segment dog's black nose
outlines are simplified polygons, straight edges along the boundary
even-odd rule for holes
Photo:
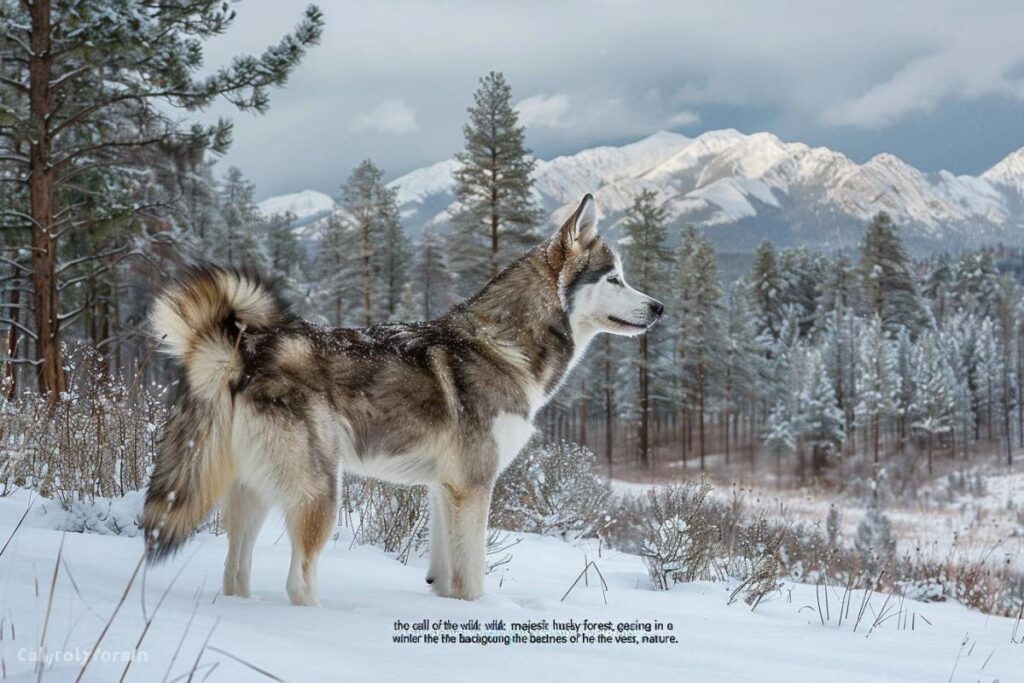
[[[648,302],[649,308],[655,317],[659,317],[663,314],[664,310],[664,305],[656,300],[652,300]]]

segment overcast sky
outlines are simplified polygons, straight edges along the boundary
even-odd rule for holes
[[[494,68],[507,74],[527,130],[527,142],[542,159],[599,144],[622,144],[664,128],[690,135],[731,126],[747,133],[768,130],[787,140],[831,147],[860,162],[886,150],[923,169],[977,174],[1024,143],[1024,3],[907,1],[781,2],[555,0],[503,2],[460,0],[320,0],[327,24],[322,43],[313,49],[283,89],[273,92],[270,111],[264,116],[233,113],[228,105],[217,105],[207,115],[229,115],[235,120],[235,142],[223,165],[236,164],[257,183],[259,198],[312,187],[332,194],[357,161],[371,156],[392,177],[450,156],[461,147],[461,128],[479,76]],[[208,44],[207,65],[218,66],[236,53],[260,51],[298,21],[304,4],[290,0],[245,0],[236,4],[238,19],[228,34]]]

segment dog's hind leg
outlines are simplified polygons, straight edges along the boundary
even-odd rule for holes
[[[267,501],[255,490],[236,479],[230,487],[224,503],[224,520],[229,542],[229,549],[225,564],[223,590],[225,595],[249,597],[252,553],[255,542],[268,510]]]
[[[490,485],[480,485],[457,487],[446,484],[439,487],[447,552],[449,579],[447,587],[435,584],[434,590],[439,595],[474,601],[483,595],[484,584],[487,523],[491,491]]]
[[[316,583],[316,567],[319,555],[329,537],[334,526],[336,511],[335,495],[332,489],[329,493],[325,491],[304,500],[288,509],[286,513],[287,522],[292,548],[292,559],[286,586],[291,603],[296,605],[319,606]]]
[[[429,537],[429,566],[426,578],[426,582],[439,594],[447,594],[449,590],[449,571],[448,552],[444,526],[445,518],[443,511],[443,493],[436,487],[432,486],[429,493],[431,506],[429,522],[430,526]]]

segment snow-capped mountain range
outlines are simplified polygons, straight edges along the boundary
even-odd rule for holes
[[[291,213],[295,218],[295,227],[301,227],[325,217],[334,210],[334,199],[327,194],[314,190],[304,190],[299,192],[270,197],[258,203],[256,208],[262,213],[267,215]]]
[[[692,224],[702,228],[721,250],[750,251],[764,237],[783,245],[849,246],[858,242],[867,221],[880,210],[887,211],[902,228],[909,244],[917,250],[995,242],[1024,243],[1024,147],[978,176],[955,175],[946,171],[924,173],[891,154],[880,154],[860,165],[835,150],[786,142],[769,133],[744,134],[728,128],[691,137],[663,131],[622,147],[598,147],[536,163],[535,182],[536,198],[556,223],[567,216],[586,192],[594,193],[608,229],[613,232],[638,193],[646,188],[656,192],[674,227]],[[447,160],[409,173],[394,181],[405,226],[414,237],[431,224],[443,229],[453,200],[455,160]]]

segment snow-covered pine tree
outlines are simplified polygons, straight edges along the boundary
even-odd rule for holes
[[[914,421],[911,427],[916,431],[923,434],[926,441],[927,463],[929,477],[934,473],[933,458],[936,441],[951,432],[955,413],[955,379],[946,354],[941,347],[938,333],[926,331],[918,338],[913,351],[914,355],[912,364],[917,388],[913,409]]]
[[[443,240],[429,225],[424,231],[417,250],[413,277],[419,292],[420,302],[419,316],[424,320],[429,320],[442,314],[448,306],[451,277],[446,263]]]
[[[524,127],[519,124],[518,115],[512,103],[511,88],[502,73],[493,71],[481,78],[474,96],[474,105],[468,108],[469,120],[464,127],[465,149],[457,155],[459,166],[455,173],[456,201],[452,211],[447,253],[450,271],[458,275],[455,285],[458,295],[465,297],[471,295],[537,239],[536,229],[543,216],[535,205],[532,193],[534,160],[524,142]]]
[[[794,433],[793,416],[791,410],[792,406],[790,402],[784,399],[776,402],[770,411],[766,423],[764,438],[764,446],[768,453],[776,458],[776,479],[777,487],[781,489],[782,485],[782,463],[785,458],[790,456],[796,451],[796,438]]]
[[[930,303],[934,319],[940,325],[944,322],[949,305],[950,300],[953,295],[952,289],[953,277],[953,268],[948,254],[943,253],[930,260],[928,273],[924,279],[922,290],[922,296]]]
[[[948,317],[947,323],[944,327],[942,340],[954,378],[954,410],[953,425],[954,453],[966,459],[969,453],[968,447],[970,440],[978,438],[980,425],[979,416],[978,378],[979,374],[977,355],[979,322],[975,316],[968,312],[959,311]]]
[[[778,260],[779,273],[783,288],[782,301],[784,306],[795,307],[794,311],[797,315],[799,333],[801,337],[809,335],[816,324],[823,285],[829,271],[824,256],[805,247],[783,249]]]
[[[406,319],[399,310],[403,305],[404,290],[409,278],[409,273],[412,263],[410,242],[401,224],[397,200],[397,188],[389,188],[385,186],[380,191],[379,218],[383,224],[384,241],[379,246],[382,251],[380,276],[383,299],[381,303],[383,319],[395,321]]]
[[[719,386],[725,363],[721,316],[722,291],[713,248],[707,238],[691,228],[684,233],[679,253],[688,257],[685,263],[677,263],[675,291],[678,310],[677,351],[682,372],[684,405],[692,409],[696,419],[697,447],[701,470],[705,470],[707,450],[706,424],[711,403]]]
[[[630,275],[631,285],[652,296],[664,298],[669,289],[672,255],[668,246],[667,211],[658,201],[656,193],[646,189],[636,197],[623,222],[622,229],[624,236],[621,242],[626,270]],[[663,328],[655,327],[639,337],[637,343],[637,352],[632,364],[637,378],[638,442],[638,457],[645,466],[649,465],[651,440],[650,430],[653,408],[651,381],[657,367],[663,367],[659,361],[663,355],[670,352],[669,339]]]
[[[1001,355],[1000,394],[1002,398],[1001,413],[1002,435],[1008,467],[1013,465],[1013,438],[1012,415],[1015,407],[1020,415],[1021,399],[1015,378],[1021,378],[1024,367],[1020,367],[1021,352],[1019,346],[1021,340],[1017,333],[1017,321],[1021,314],[1022,288],[1007,275],[999,279],[996,298],[995,317]]]
[[[102,0],[84,2],[39,0],[0,3],[0,37],[3,53],[3,81],[0,92],[11,153],[2,155],[0,175],[23,179],[15,212],[5,212],[6,222],[22,230],[33,295],[38,389],[55,401],[64,387],[60,324],[71,319],[60,298],[82,281],[79,271],[59,264],[60,240],[108,228],[112,219],[140,218],[153,208],[133,201],[140,184],[139,168],[150,160],[149,150],[183,149],[224,151],[230,142],[231,124],[223,118],[213,125],[187,124],[174,111],[203,109],[222,97],[240,109],[263,113],[269,105],[269,87],[282,85],[310,46],[318,41],[324,24],[319,9],[310,5],[297,29],[257,57],[241,55],[219,70],[204,63],[204,40],[223,34],[235,20],[235,8],[221,0],[149,3]],[[130,249],[126,240],[118,249],[77,256],[109,265]]]
[[[293,276],[295,272],[303,272],[305,268],[306,255],[299,242],[293,228],[295,216],[289,213],[261,216],[259,220],[264,238],[266,252],[268,259],[268,273],[271,277],[279,279],[286,279]]]
[[[354,250],[349,254],[350,262],[346,271],[356,277],[352,287],[358,292],[358,318],[355,323],[364,327],[389,319],[394,309],[388,309],[392,283],[391,278],[397,279],[397,273],[388,273],[386,269],[392,259],[388,253],[387,238],[402,229],[395,225],[398,219],[394,191],[386,187],[383,181],[383,171],[368,159],[357,165],[341,188],[341,202],[342,216],[352,233]],[[400,288],[393,293],[397,298]]]
[[[892,344],[885,334],[881,320],[877,315],[869,320],[861,333],[858,348],[858,388],[857,395],[859,399],[856,409],[857,419],[866,437],[866,442],[870,447],[877,474],[877,465],[880,461],[883,433],[887,421],[893,412],[893,397],[896,389],[892,366]]]
[[[782,294],[783,284],[773,244],[766,239],[759,246],[755,254],[748,282],[753,311],[757,319],[757,333],[773,341],[778,339],[782,316]]]
[[[895,335],[901,326],[906,327],[914,337],[926,320],[911,271],[909,258],[895,225],[887,213],[879,212],[867,227],[861,246],[861,257],[859,265],[861,284],[861,307],[867,316],[876,316],[881,320],[883,328],[889,335]]]
[[[268,262],[266,273],[284,288],[287,297],[299,315],[314,315],[316,311],[310,296],[307,255],[294,230],[295,216],[290,213],[266,215],[259,215],[259,222]]]
[[[203,247],[206,254],[212,255],[215,260],[225,265],[238,268],[250,267],[266,273],[270,266],[270,258],[266,248],[262,219],[255,205],[255,185],[246,179],[239,168],[232,166],[227,171],[216,191],[217,219]]]
[[[1001,421],[998,414],[1003,404],[1002,394],[1004,377],[1002,341],[993,318],[985,317],[981,322],[978,332],[978,343],[976,349],[976,382],[975,403],[978,420],[984,424],[986,439],[991,442],[995,440],[997,430]]]
[[[952,288],[952,293],[960,310],[969,310],[979,316],[991,317],[995,311],[999,275],[990,253],[986,251],[972,251],[963,253],[956,267],[956,274]]]
[[[729,291],[724,311],[724,346],[721,384],[725,431],[725,448],[726,464],[730,461],[732,445],[739,446],[740,419],[745,415],[749,423],[749,433],[753,433],[757,405],[763,400],[767,370],[764,349],[757,336],[755,320],[751,312],[746,282],[735,282]],[[749,463],[752,471],[754,467],[756,449],[753,443],[749,443],[750,458]]]
[[[824,331],[821,341],[822,357],[836,393],[836,402],[842,412],[845,450],[850,451],[855,447],[855,413],[858,400],[858,340],[863,321],[849,309],[843,306],[837,306],[826,318]]]
[[[808,367],[805,377],[805,383],[801,391],[800,408],[802,414],[800,436],[805,447],[810,449],[812,470],[815,477],[820,477],[829,463],[830,458],[840,452],[845,437],[842,413],[836,403],[836,393],[819,349],[814,349],[809,352],[807,361]]]
[[[897,449],[901,453],[905,451],[910,426],[916,419],[914,411],[917,400],[918,389],[914,369],[914,345],[910,337],[910,333],[904,326],[898,329],[894,346],[893,365],[893,379],[894,383],[893,408],[896,419]]]
[[[359,302],[358,275],[358,259],[353,255],[358,255],[359,245],[356,233],[352,226],[337,209],[337,204],[336,209],[327,219],[321,231],[321,241],[315,258],[314,269],[316,276],[317,300],[321,302],[321,313],[332,325],[339,326],[346,324]]]

